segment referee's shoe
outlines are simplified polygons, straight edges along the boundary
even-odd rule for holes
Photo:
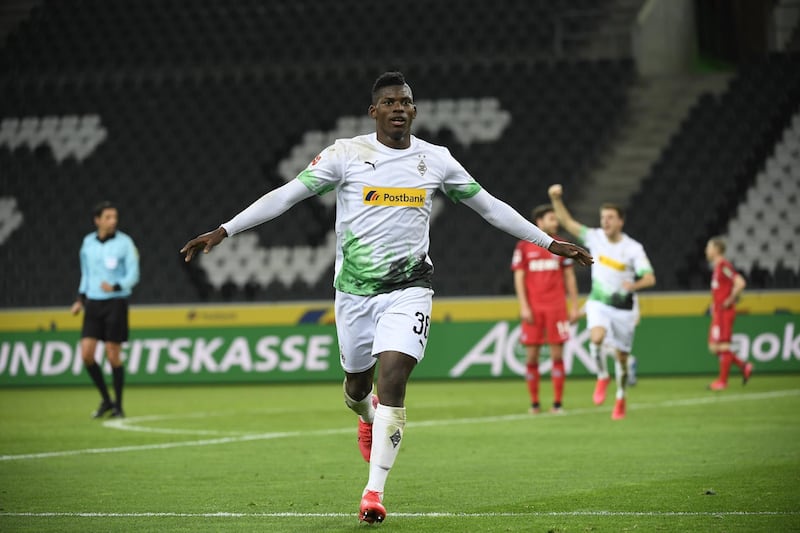
[[[103,399],[95,412],[93,412],[92,415],[93,418],[99,418],[103,417],[107,413],[115,409],[115,405],[109,400]]]

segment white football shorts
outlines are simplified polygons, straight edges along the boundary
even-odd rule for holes
[[[370,369],[376,362],[375,355],[388,351],[397,351],[413,357],[419,362],[423,358],[428,338],[433,290],[422,287],[412,287],[372,296],[361,296],[335,291],[335,309],[336,325],[342,369],[348,373],[358,373]]]
[[[595,300],[588,300],[585,305],[587,320],[587,328],[601,327],[606,330],[605,342],[622,352],[631,353],[635,330],[638,320],[638,310],[619,309]]]

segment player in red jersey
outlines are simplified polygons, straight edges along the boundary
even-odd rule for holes
[[[562,359],[563,345],[569,337],[569,322],[577,320],[579,311],[576,280],[571,260],[553,254],[549,251],[526,241],[519,241],[514,251],[511,268],[514,275],[515,291],[519,302],[522,332],[519,340],[526,348],[526,379],[531,401],[530,413],[540,413],[538,388],[540,379],[539,362],[540,350],[546,339],[549,345],[552,365],[551,376],[554,392],[553,413],[562,412],[562,399],[565,377],[564,364]],[[541,229],[554,238],[559,225],[552,205],[546,204],[533,209],[532,220]],[[567,311],[566,294],[570,302],[569,316]]]
[[[749,379],[753,370],[752,364],[739,359],[731,350],[732,331],[736,313],[735,304],[739,296],[746,286],[745,280],[725,257],[726,244],[722,237],[714,237],[708,241],[705,252],[707,259],[713,268],[711,283],[712,304],[711,309],[711,315],[712,319],[709,334],[709,351],[719,358],[719,378],[709,385],[710,390],[722,390],[727,388],[729,371],[732,363],[738,366],[742,372],[744,385]]]

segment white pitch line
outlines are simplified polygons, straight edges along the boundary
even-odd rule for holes
[[[148,422],[190,418],[205,419],[217,416],[226,416],[226,414],[219,413],[199,412],[198,413],[162,415],[154,415],[108,420],[103,422],[104,427],[127,431],[168,434],[187,435],[201,435],[234,436],[246,434],[243,432],[229,432],[213,430],[201,430],[166,428],[159,428],[139,425],[140,422]]]
[[[447,512],[391,513],[391,518],[461,518],[530,517],[573,517],[577,516],[610,517],[662,517],[695,516],[699,517],[742,516],[800,516],[800,511],[728,511],[706,512],[658,511],[620,511],[588,510],[586,511],[551,511],[518,513],[512,512],[463,513]],[[127,513],[78,512],[0,512],[0,516],[13,517],[56,517],[79,518],[168,518],[172,517],[187,518],[341,518],[356,517],[356,513],[331,512],[327,513],[301,513],[291,512],[257,513],[221,512],[207,513],[153,512]]]
[[[342,428],[340,429],[267,433],[261,434],[255,434],[190,441],[184,441],[144,445],[138,445],[103,448],[94,448],[30,454],[10,455],[0,455],[0,461],[31,459],[38,459],[69,456],[88,454],[116,453],[130,451],[141,451],[167,449],[183,447],[202,446],[237,443],[251,441],[304,436],[323,436],[353,432],[353,428]]]
[[[248,434],[241,432],[220,432],[204,430],[186,430],[143,426],[138,422],[160,421],[185,418],[189,417],[200,418],[224,415],[217,413],[195,413],[188,415],[175,414],[169,415],[155,415],[107,420],[102,424],[106,427],[128,431],[174,434],[222,435],[235,436]],[[747,395],[713,396],[682,400],[670,400],[653,404],[630,404],[629,409],[636,410],[654,408],[698,405],[726,401],[740,401],[743,397],[752,398],[756,396],[760,399],[789,396],[792,390],[786,390]],[[458,425],[478,423],[510,421],[530,419],[531,415],[518,413],[503,416],[453,419],[449,420],[413,421],[408,423],[407,427],[426,427],[440,425]],[[566,414],[574,415],[595,414],[599,412],[597,407],[568,410]],[[552,413],[544,413],[537,418],[552,416]],[[794,394],[800,394],[800,389],[794,390]]]
[[[26,454],[0,455],[0,461],[42,459],[80,455],[155,450],[225,444],[262,440],[285,438],[347,434],[353,432],[353,427],[322,430],[276,432],[240,435],[198,440],[102,448],[95,448]],[[692,399],[670,400],[649,404],[633,404],[628,408],[636,410],[681,406],[682,407],[721,402],[764,400],[800,395],[800,388],[760,393],[728,395],[724,396],[706,396]],[[492,423],[534,419],[530,414],[514,414],[511,415],[434,420],[410,422],[406,425],[410,428],[421,427]],[[545,414],[537,415],[535,419],[591,414],[606,413],[607,410],[595,408],[571,409],[565,414]]]

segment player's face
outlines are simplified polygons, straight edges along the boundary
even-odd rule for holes
[[[101,214],[94,219],[97,228],[99,233],[106,235],[113,233],[116,229],[118,221],[118,213],[116,208],[107,208],[102,211]]]
[[[536,220],[536,225],[543,231],[548,234],[552,235],[557,233],[559,225],[558,220],[554,212],[547,212],[545,215]]]
[[[413,96],[410,88],[407,84],[403,85],[383,87],[379,90],[376,102],[369,107],[369,115],[376,120],[376,129],[378,140],[382,143],[393,148],[407,148],[410,144],[410,132],[412,123],[416,115],[416,107],[413,102]]]
[[[623,225],[623,220],[615,209],[601,209],[600,216],[600,221],[601,227],[606,235],[609,238],[618,236],[621,232]]]
[[[709,241],[706,246],[705,251],[706,258],[708,262],[712,262],[716,259],[718,251],[716,247],[713,243]]]

